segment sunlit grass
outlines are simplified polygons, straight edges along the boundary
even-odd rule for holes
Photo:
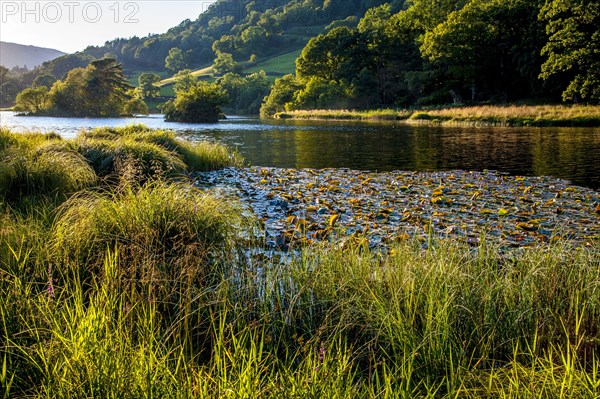
[[[275,118],[280,119],[308,119],[353,120],[400,120],[408,118],[411,114],[409,111],[398,111],[390,109],[383,109],[381,110],[358,111],[354,110],[300,110],[280,112],[275,115]]]
[[[334,110],[308,110],[288,111],[276,114],[275,118],[354,120],[368,120],[372,119],[395,120],[402,120],[408,123],[431,123],[454,124],[512,126],[600,126],[600,106],[586,105],[561,106],[557,105],[533,106],[511,105],[507,106],[481,106],[437,108],[414,110],[378,110],[372,111]]]
[[[121,273],[129,263],[127,254],[119,249],[101,251],[104,257],[99,271],[89,284],[82,285],[78,272],[44,268],[52,262],[38,258],[38,276],[19,274],[32,260],[13,254],[1,261],[2,355],[8,360],[3,382],[11,381],[7,396],[72,397],[146,397],[151,396],[188,397],[392,397],[566,397],[595,398],[600,392],[600,369],[597,357],[600,271],[597,248],[539,247],[508,256],[491,247],[470,248],[444,241],[431,243],[429,250],[414,242],[395,247],[392,254],[375,253],[363,247],[311,247],[287,266],[267,261],[246,263],[219,269],[211,283],[187,285],[195,295],[179,306],[176,318],[168,313],[162,297],[131,286]],[[16,235],[3,228],[0,234],[2,249],[14,240]],[[40,251],[42,243],[29,245],[29,251]],[[187,277],[172,275],[175,280]]]
[[[0,132],[0,157],[2,165],[0,169],[0,198],[17,203],[25,201],[28,197],[43,195],[63,200],[68,195],[81,189],[92,186],[96,183],[96,176],[83,157],[67,143],[55,135],[48,135],[36,133],[20,134],[14,134],[3,128]]]
[[[143,125],[133,125],[121,128],[101,128],[90,131],[81,132],[77,138],[81,151],[89,159],[99,174],[106,175],[117,172],[118,166],[125,164],[127,159],[137,159],[143,176],[152,177],[156,174],[175,174],[184,172],[213,170],[229,166],[241,166],[243,161],[240,155],[229,150],[223,144],[203,142],[194,143],[176,138],[174,133],[170,131],[148,129]]]
[[[413,114],[412,119],[436,119],[451,122],[462,122],[469,121],[477,124],[477,122],[510,126],[600,126],[600,106],[585,105],[563,106],[524,106],[512,105],[510,106],[483,106],[448,108],[436,110],[426,110]]]
[[[57,134],[27,133],[14,133],[7,129],[0,129],[0,197],[14,205],[25,200],[35,200],[35,196],[52,197],[60,202],[76,191],[102,183],[115,184],[142,183],[148,180],[183,176],[191,172],[212,170],[230,166],[240,166],[244,163],[242,157],[221,144],[202,142],[194,143],[175,137],[174,132],[149,129],[141,124],[119,128],[104,128],[81,132],[76,140],[63,140]]]

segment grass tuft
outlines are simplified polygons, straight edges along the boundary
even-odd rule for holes
[[[171,295],[181,288],[180,284],[192,282],[202,284],[211,274],[219,262],[226,260],[237,245],[234,234],[248,221],[242,216],[239,205],[233,202],[225,202],[211,194],[186,185],[153,182],[141,187],[127,187],[123,191],[113,194],[83,193],[70,199],[61,207],[54,230],[54,243],[57,253],[66,264],[85,265],[83,270],[77,267],[85,281],[98,273],[105,259],[106,251],[118,248],[123,269],[119,272],[124,281],[139,281],[145,283],[157,295]]]
[[[51,135],[33,134],[19,135],[4,131],[0,137],[0,156],[3,166],[0,172],[0,197],[10,202],[17,203],[27,197],[42,195],[64,199],[70,194],[95,184],[96,176],[83,157],[59,139]]]
[[[152,130],[142,125],[133,125],[121,128],[101,128],[90,131],[81,132],[78,139],[81,151],[90,161],[100,175],[120,174],[119,165],[127,164],[124,160],[136,160],[142,175],[146,177],[155,177],[162,174],[170,175],[185,172],[213,170],[229,166],[242,166],[243,160],[239,154],[230,152],[226,147],[220,144],[207,142],[193,143],[176,138],[174,132],[161,130]]]

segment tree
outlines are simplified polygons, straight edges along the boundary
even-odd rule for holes
[[[170,49],[168,55],[165,59],[165,67],[170,70],[174,73],[187,67],[186,53],[185,53],[179,48],[175,47]]]
[[[86,68],[76,68],[68,72],[64,80],[57,81],[52,87],[49,94],[51,99],[52,106],[56,114],[66,114],[74,116],[85,116],[86,110],[87,96],[85,92],[85,80]]]
[[[317,77],[311,77],[308,81],[303,89],[295,92],[293,101],[286,105],[286,109],[319,109],[323,108],[336,109],[342,109],[348,107],[352,100],[350,97],[348,87],[342,83],[334,81],[329,81],[323,80]]]
[[[77,68],[70,71],[64,80],[56,82],[52,87],[49,94],[54,113],[76,116],[88,116],[97,117],[118,116],[122,114],[124,105],[132,98],[132,88],[122,71],[121,65],[117,63],[115,59],[109,58],[93,61],[85,68]]]
[[[542,66],[541,77],[546,80],[556,76],[561,77],[566,83],[562,96],[564,100],[575,100],[579,99],[600,100],[600,0],[548,0],[542,9],[539,16],[546,24],[546,32],[548,36],[548,41],[541,53],[547,57]]]
[[[229,73],[220,78],[217,83],[228,93],[230,100],[228,107],[234,112],[240,114],[258,114],[260,109],[261,104],[265,96],[269,94],[271,86],[264,71],[258,72],[244,77],[233,73]]]
[[[302,51],[301,55],[296,61],[296,74],[300,80],[306,81],[313,77],[328,81],[333,80],[338,80],[344,78],[350,78],[361,70],[360,64],[362,60],[358,53],[361,51],[359,38],[354,31],[344,27],[340,27],[332,30],[328,33],[324,35],[320,35],[310,40]]]
[[[37,76],[36,76],[33,82],[33,87],[44,86],[49,89],[52,87],[52,86],[57,80],[53,75],[49,74],[42,74]]]
[[[39,87],[28,88],[17,95],[14,110],[17,112],[28,114],[35,114],[47,109],[49,100],[48,91],[47,87],[43,86],[37,86]]]
[[[268,40],[268,33],[266,29],[262,27],[258,26],[250,26],[243,31],[240,35],[241,41],[241,48],[246,50],[247,53],[251,51],[255,53],[263,54],[269,50],[266,47]]]
[[[0,104],[11,104],[15,102],[16,97],[23,87],[23,85],[20,81],[16,79],[8,78],[0,84]]]
[[[294,94],[305,87],[294,75],[289,74],[277,79],[276,79],[269,95],[265,98],[260,110],[260,115],[264,117],[271,117],[277,113],[285,110],[286,104],[289,104],[294,98]]]
[[[238,72],[241,70],[241,66],[236,62],[234,60],[232,55],[228,53],[218,52],[217,56],[214,60],[213,67],[214,71],[218,74],[225,74],[231,72]]]
[[[166,121],[171,122],[175,121],[179,122],[200,123],[213,123],[218,121],[223,115],[221,107],[227,103],[228,99],[227,93],[217,84],[199,81],[191,86],[189,90],[177,92],[174,101],[169,101],[163,106],[163,110]]]
[[[161,81],[161,76],[155,73],[151,73],[143,72],[138,78],[138,87],[141,95],[143,99],[157,97],[160,93],[160,88],[155,84]]]
[[[143,100],[139,98],[133,97],[124,104],[122,114],[127,116],[138,115],[148,115],[148,107]]]
[[[188,91],[194,86],[197,81],[196,77],[192,75],[192,71],[189,69],[185,69],[178,72],[174,77],[175,78],[174,89],[175,93]]]
[[[543,29],[536,19],[540,8],[539,2],[528,0],[472,0],[460,10],[450,13],[445,21],[423,35],[421,54],[430,61],[443,64],[451,78],[445,81],[455,84],[451,89],[456,97],[468,93],[471,100],[497,97],[505,100],[530,95],[534,88],[541,63],[539,56],[543,39]],[[484,95],[477,97],[480,92]]]
[[[0,65],[0,83],[1,85],[4,81],[6,76],[9,71],[9,69],[2,65]]]
[[[132,98],[129,92],[133,88],[122,71],[121,65],[117,63],[114,58],[104,58],[90,63],[86,69],[85,82],[85,87],[86,113],[90,116],[115,116],[121,113],[124,103]]]

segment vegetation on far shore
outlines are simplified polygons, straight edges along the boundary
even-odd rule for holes
[[[270,117],[279,112],[316,109],[366,109],[428,106],[451,103],[508,103],[541,98],[553,102],[563,101],[596,104],[600,98],[600,65],[597,60],[600,14],[589,10],[599,6],[598,1],[562,0],[533,1],[515,0],[474,0],[457,2],[421,0],[414,0],[400,4],[394,2],[370,8],[355,26],[340,26],[322,33],[310,40],[297,58],[295,72],[276,80],[261,110],[263,116]]]
[[[275,114],[275,118],[280,119],[340,120],[382,120],[401,121],[405,123],[456,124],[472,125],[558,127],[600,127],[600,106],[594,105],[487,105],[485,106],[466,106],[439,108],[428,108],[409,110],[397,110],[389,109],[362,111],[356,110],[306,110],[286,111]]]
[[[93,61],[85,68],[76,68],[70,71],[64,80],[52,81],[25,89],[17,95],[13,111],[26,115],[72,116],[77,117],[103,117],[126,116],[137,114],[148,114],[148,109],[141,97],[137,95],[133,87],[129,84],[120,66],[113,57]]]
[[[39,133],[16,134],[0,129],[0,328],[0,393],[4,397],[68,398],[73,397],[223,397],[456,398],[505,397],[510,398],[563,397],[594,398],[600,396],[600,288],[600,247],[553,243],[508,252],[483,239],[476,248],[432,237],[426,243],[407,240],[376,251],[360,243],[324,243],[299,249],[298,253],[263,253],[257,236],[240,236],[240,231],[258,232],[260,225],[237,200],[186,183],[182,171],[205,170],[241,163],[221,146],[185,143],[168,132],[133,127],[87,131],[71,142]]]

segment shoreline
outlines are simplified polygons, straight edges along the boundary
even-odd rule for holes
[[[396,123],[411,125],[471,126],[520,127],[600,127],[600,106],[587,105],[563,106],[548,105],[538,106],[522,106],[511,105],[507,106],[492,106],[452,107],[437,109],[403,110],[384,109],[363,111],[349,110],[301,110],[280,112],[274,115],[273,119],[308,120],[351,121],[392,121]]]

